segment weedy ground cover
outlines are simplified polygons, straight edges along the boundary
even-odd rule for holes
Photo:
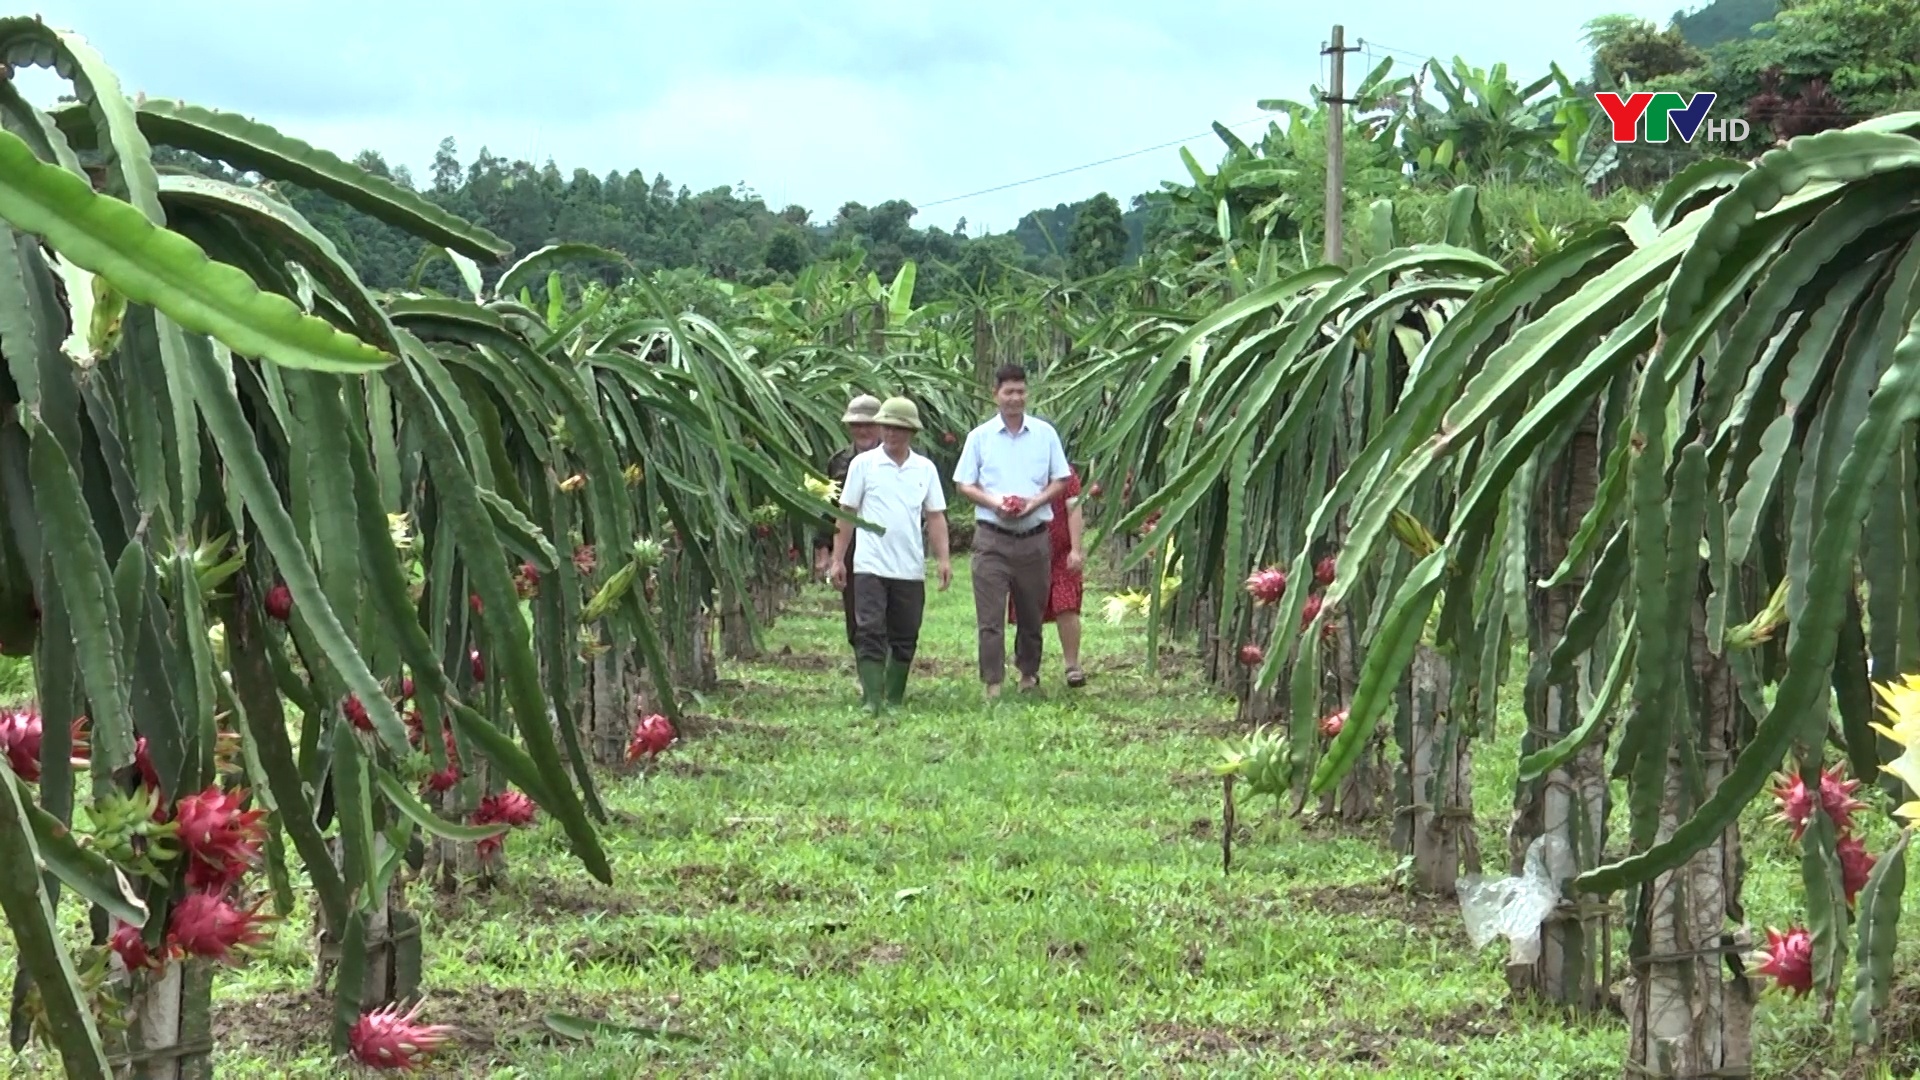
[[[1501,971],[1504,945],[1471,951],[1455,904],[1402,893],[1383,827],[1339,830],[1292,818],[1264,799],[1240,807],[1233,873],[1222,875],[1217,739],[1234,734],[1232,703],[1206,690],[1170,649],[1150,672],[1141,627],[1089,623],[1086,689],[1061,687],[1054,640],[1045,696],[984,707],[973,676],[970,587],[962,567],[950,593],[933,595],[908,709],[877,724],[860,713],[835,597],[822,587],[806,592],[771,631],[763,660],[735,663],[654,775],[611,779],[609,844],[619,888],[592,883],[549,822],[510,840],[511,879],[487,893],[443,899],[425,882],[412,886],[431,943],[425,979],[432,1019],[461,1029],[426,1075],[514,1077],[750,1075],[1442,1077],[1596,1077],[1617,1075],[1626,1031],[1616,1017],[1580,1021],[1510,1005]],[[328,999],[314,992],[305,909],[280,925],[261,958],[218,982],[216,1014],[220,1077],[336,1077],[341,1066],[325,1050]],[[1770,996],[1759,1025],[1766,1076],[1825,1075],[1814,1008]],[[1481,845],[1498,872],[1520,719],[1509,712],[1476,778]],[[1756,805],[1748,893],[1753,922],[1793,910],[1798,884],[1783,830],[1761,828]],[[638,1032],[569,1039],[544,1021],[552,1012],[606,1020]],[[62,908],[78,938],[79,907]]]

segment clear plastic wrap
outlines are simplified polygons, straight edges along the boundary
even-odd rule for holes
[[[1550,834],[1536,838],[1528,848],[1521,875],[1496,878],[1469,875],[1461,879],[1456,890],[1470,941],[1477,950],[1497,937],[1506,937],[1510,943],[1509,964],[1531,964],[1540,954],[1541,926],[1560,899],[1562,884],[1575,873],[1571,854],[1561,836]]]

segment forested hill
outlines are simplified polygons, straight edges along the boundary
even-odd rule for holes
[[[915,209],[902,199],[870,206],[851,201],[826,214],[795,204],[776,209],[745,184],[700,191],[674,184],[666,174],[637,168],[603,175],[499,157],[484,147],[466,161],[452,137],[442,141],[425,182],[368,150],[354,159],[358,165],[425,194],[432,201],[495,232],[523,254],[562,238],[624,253],[640,272],[685,268],[749,286],[789,278],[812,262],[860,253],[866,266],[888,281],[909,258],[921,267],[916,295],[926,301],[970,288],[992,287],[1013,267],[1054,277],[1093,275],[1136,257],[1145,226],[1144,200],[1126,215],[1110,194],[1028,215],[1012,233],[969,238],[963,216],[948,227],[915,224]],[[282,194],[337,244],[371,286],[392,288],[410,280],[423,252],[423,244],[324,195],[282,184]],[[226,171],[204,160],[173,153],[165,163],[218,174]],[[600,271],[610,285],[625,273],[610,266]]]
[[[1771,20],[1780,8],[1780,0],[1715,0],[1692,13],[1675,12],[1674,20],[1687,42],[1700,49],[1753,36],[1751,27]]]

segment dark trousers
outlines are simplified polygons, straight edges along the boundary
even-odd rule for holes
[[[850,648],[857,647],[857,634],[855,592],[852,584],[853,576],[853,545],[851,541],[843,563],[847,577],[847,586],[841,590],[842,594],[846,639]]]
[[[862,660],[885,661],[890,659],[901,664],[910,664],[915,655],[925,607],[925,582],[921,580],[902,580],[862,573],[853,575],[847,593],[852,601],[856,627],[855,648],[857,657]]]
[[[1014,663],[1022,678],[1037,681],[1042,657],[1044,604],[1051,586],[1052,548],[1048,529],[1043,526],[1026,535],[1016,537],[982,523],[975,533],[971,560],[978,640],[978,665],[982,682],[991,686],[1004,682],[1006,661],[1005,632],[1010,596],[1017,621],[1014,648]]]

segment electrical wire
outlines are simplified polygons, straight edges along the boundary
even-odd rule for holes
[[[917,210],[948,204],[1003,191],[1105,165],[1173,147],[1215,134],[1213,129],[1125,153],[1040,175],[930,202],[913,204]],[[1230,130],[1257,122],[1272,120],[1270,113],[1222,125]]]
[[[1358,43],[1362,48],[1377,49],[1384,53],[1395,54],[1417,61],[1423,64],[1430,62],[1433,58],[1424,54],[1398,48],[1365,38],[1359,38]]]

